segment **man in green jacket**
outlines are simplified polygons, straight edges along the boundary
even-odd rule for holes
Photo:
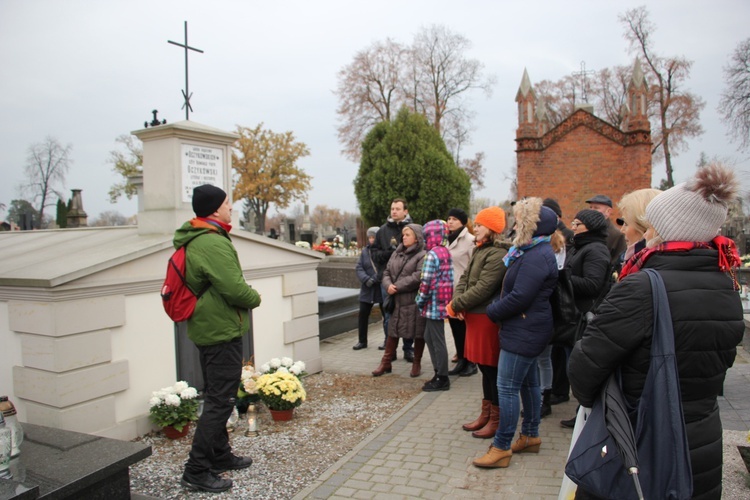
[[[226,423],[233,409],[242,367],[242,337],[249,329],[249,310],[258,307],[261,301],[259,294],[245,282],[236,251],[229,237],[232,208],[227,195],[222,189],[211,185],[201,185],[193,190],[192,206],[196,216],[177,230],[174,237],[175,249],[190,244],[186,249],[186,282],[193,291],[206,290],[197,302],[193,315],[187,322],[187,334],[198,348],[205,385],[204,407],[196,428],[191,451],[181,481],[182,485],[195,490],[222,492],[232,487],[232,481],[217,475],[227,470],[243,469],[252,465],[252,458],[233,456],[229,442]]]

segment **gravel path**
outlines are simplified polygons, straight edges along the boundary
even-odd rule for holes
[[[234,454],[251,456],[255,463],[248,469],[226,473],[234,482],[234,487],[223,494],[196,493],[182,487],[178,482],[190,449],[193,432],[179,440],[166,439],[161,432],[152,433],[138,440],[152,446],[153,455],[130,468],[131,490],[135,493],[161,498],[214,498],[289,499],[313,481],[419,393],[423,381],[394,376],[377,378],[360,375],[329,374],[324,372],[306,377],[305,384],[308,400],[295,410],[294,420],[287,422],[273,422],[268,411],[261,411],[259,418],[260,435],[256,437],[244,437],[247,423],[241,419],[236,430],[230,434]]]

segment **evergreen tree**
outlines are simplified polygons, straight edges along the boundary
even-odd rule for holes
[[[370,225],[380,225],[389,217],[391,200],[399,197],[406,200],[409,212],[414,221],[422,224],[432,219],[445,218],[449,209],[455,207],[469,211],[470,191],[471,186],[469,176],[461,169],[456,166],[439,133],[423,115],[410,112],[407,108],[402,108],[393,122],[379,122],[363,140],[361,161],[358,174],[354,182],[356,194],[362,218]]]
[[[59,228],[67,228],[67,221],[68,207],[65,202],[58,198],[57,205],[56,210],[57,208],[56,215],[56,223]]]

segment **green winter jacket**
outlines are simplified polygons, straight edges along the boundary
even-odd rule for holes
[[[452,301],[452,307],[455,312],[465,312],[479,314],[486,313],[486,308],[501,291],[503,278],[507,269],[502,261],[510,246],[509,242],[495,240],[491,246],[486,244],[475,248],[473,252],[468,265],[455,289]]]
[[[176,249],[189,243],[186,249],[186,280],[189,287],[194,291],[198,292],[207,288],[206,292],[198,299],[193,315],[187,322],[188,337],[197,345],[202,346],[224,343],[240,337],[249,331],[249,319],[248,310],[258,307],[261,302],[260,294],[245,282],[236,251],[226,230],[199,219],[191,219],[175,232],[174,245]]]

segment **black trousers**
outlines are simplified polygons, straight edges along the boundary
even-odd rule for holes
[[[210,346],[198,346],[201,367],[205,382],[204,407],[198,422],[186,468],[187,473],[197,474],[206,471],[213,466],[229,462],[232,456],[226,424],[235,404],[242,368],[242,346],[241,337],[229,342]]]
[[[498,367],[486,365],[477,364],[482,376],[483,399],[491,401],[491,404],[495,406],[499,406],[498,389],[497,383],[498,377]]]
[[[551,353],[551,358],[553,370],[553,379],[551,391],[553,395],[562,396],[568,396],[570,391],[570,387],[567,374],[568,360],[568,353],[565,347],[560,345],[553,345]]]
[[[454,318],[449,318],[449,322],[453,337],[456,350],[457,357],[460,359],[464,358],[464,351],[466,331],[466,325],[465,321]]]
[[[367,344],[368,342],[368,336],[369,318],[374,304],[365,302],[360,302],[360,307],[358,319],[358,340],[360,343]],[[381,305],[380,305],[382,310],[382,303]]]

